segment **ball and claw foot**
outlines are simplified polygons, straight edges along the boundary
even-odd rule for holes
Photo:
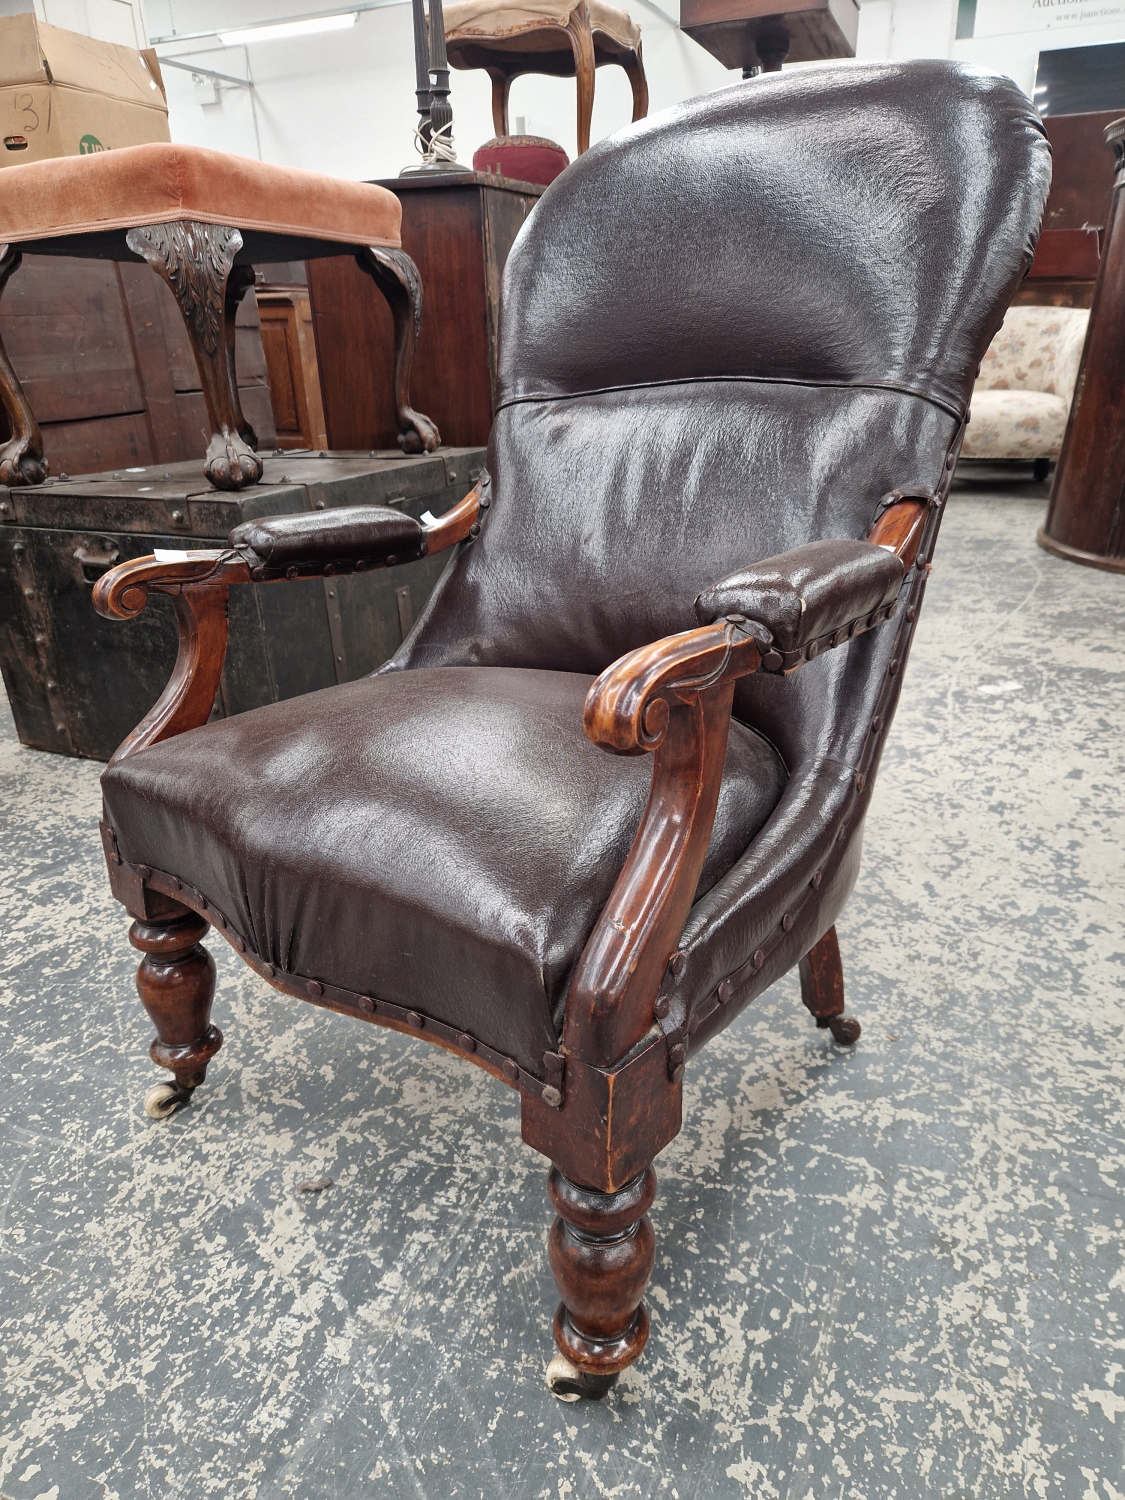
[[[204,463],[204,475],[215,488],[222,490],[237,490],[257,484],[264,474],[264,460],[250,448],[239,434],[224,429],[212,436]]]
[[[848,1015],[840,1014],[830,1017],[820,1017],[816,1019],[818,1027],[831,1029],[834,1040],[841,1046],[852,1046],[859,1038],[861,1034],[861,1025],[857,1018]]]
[[[144,1097],[143,1106],[145,1114],[151,1118],[159,1120],[167,1118],[188,1103],[194,1091],[192,1087],[184,1087],[175,1082],[165,1081],[154,1085],[148,1089]]]
[[[575,1402],[584,1397],[595,1400],[601,1400],[618,1380],[618,1373],[596,1375],[580,1370],[561,1354],[556,1354],[549,1363],[546,1370],[546,1381],[553,1395],[562,1401]]]

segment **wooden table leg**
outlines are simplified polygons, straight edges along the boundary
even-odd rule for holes
[[[388,303],[393,317],[395,342],[393,383],[399,446],[407,453],[432,452],[440,445],[440,434],[432,420],[409,405],[410,370],[421,326],[423,303],[422,283],[417,266],[404,250],[374,246],[357,253],[356,259],[361,269],[370,275]]]
[[[234,258],[243,245],[238,229],[201,222],[185,221],[135,227],[125,236],[130,250],[142,257],[167,282],[179,303],[199,372],[212,432],[204,464],[204,474],[217,489],[240,489],[259,482],[265,469],[262,460],[253,449],[254,434],[241,412],[234,372],[234,322],[237,306],[248,285],[245,267],[232,273]]]
[[[11,487],[41,484],[47,478],[48,466],[44,458],[41,433],[20,382],[0,340],[0,397],[10,428],[10,437],[0,448],[0,483]],[[21,264],[22,256],[12,245],[0,244],[0,297],[10,278]]]

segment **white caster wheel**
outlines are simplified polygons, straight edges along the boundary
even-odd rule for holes
[[[583,1398],[601,1400],[617,1381],[617,1373],[597,1375],[580,1370],[561,1354],[556,1354],[547,1366],[546,1379],[549,1389],[557,1399],[568,1402],[575,1402]]]
[[[178,1110],[190,1098],[191,1090],[186,1090],[171,1082],[162,1082],[151,1087],[144,1096],[143,1107],[146,1115],[154,1119],[164,1119]]]
[[[560,1354],[556,1354],[548,1364],[545,1378],[550,1390],[558,1399],[570,1403],[579,1401],[581,1397],[581,1372]]]

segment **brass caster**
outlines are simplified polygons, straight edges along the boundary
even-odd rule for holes
[[[617,1372],[605,1375],[590,1374],[577,1368],[561,1354],[556,1354],[547,1366],[546,1379],[549,1388],[555,1397],[570,1404],[584,1398],[601,1400],[618,1380]]]
[[[835,1041],[841,1046],[852,1046],[859,1038],[861,1034],[861,1024],[854,1016],[840,1015],[831,1018],[828,1023]]]
[[[189,1088],[183,1088],[172,1082],[161,1082],[149,1088],[144,1097],[143,1106],[146,1115],[154,1119],[164,1119],[171,1115],[188,1102],[194,1090]]]

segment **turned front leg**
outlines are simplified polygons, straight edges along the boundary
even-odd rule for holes
[[[0,339],[0,401],[7,417],[10,431],[9,439],[0,446],[0,484],[12,487],[41,484],[47,478],[48,466],[44,458],[41,433],[20,382]],[[22,255],[10,245],[0,244],[0,296],[22,261]]]
[[[655,1198],[656,1176],[651,1166],[616,1193],[602,1193],[572,1183],[553,1165],[548,1178],[548,1194],[557,1214],[549,1236],[549,1263],[562,1300],[554,1319],[555,1339],[563,1359],[552,1361],[547,1377],[554,1394],[573,1400],[581,1395],[600,1397],[612,1386],[619,1372],[639,1357],[649,1337],[649,1318],[642,1299],[655,1263],[655,1237],[647,1212]]]
[[[182,913],[163,920],[136,920],[129,931],[130,942],[145,955],[138,969],[136,980],[139,996],[158,1033],[149,1049],[153,1061],[174,1073],[175,1084],[161,1084],[150,1090],[145,1099],[145,1112],[159,1119],[189,1100],[191,1094],[204,1080],[208,1063],[222,1045],[222,1033],[209,1022],[216,979],[215,961],[200,942],[210,927],[207,921],[185,907]]]
[[[234,323],[238,302],[249,284],[241,267],[231,283],[234,260],[244,241],[236,228],[185,220],[130,229],[125,239],[131,251],[144,258],[171,288],[179,304],[199,372],[212,433],[204,465],[205,476],[218,489],[240,489],[259,482],[265,465],[250,444],[254,435],[242,415],[234,373]]]

